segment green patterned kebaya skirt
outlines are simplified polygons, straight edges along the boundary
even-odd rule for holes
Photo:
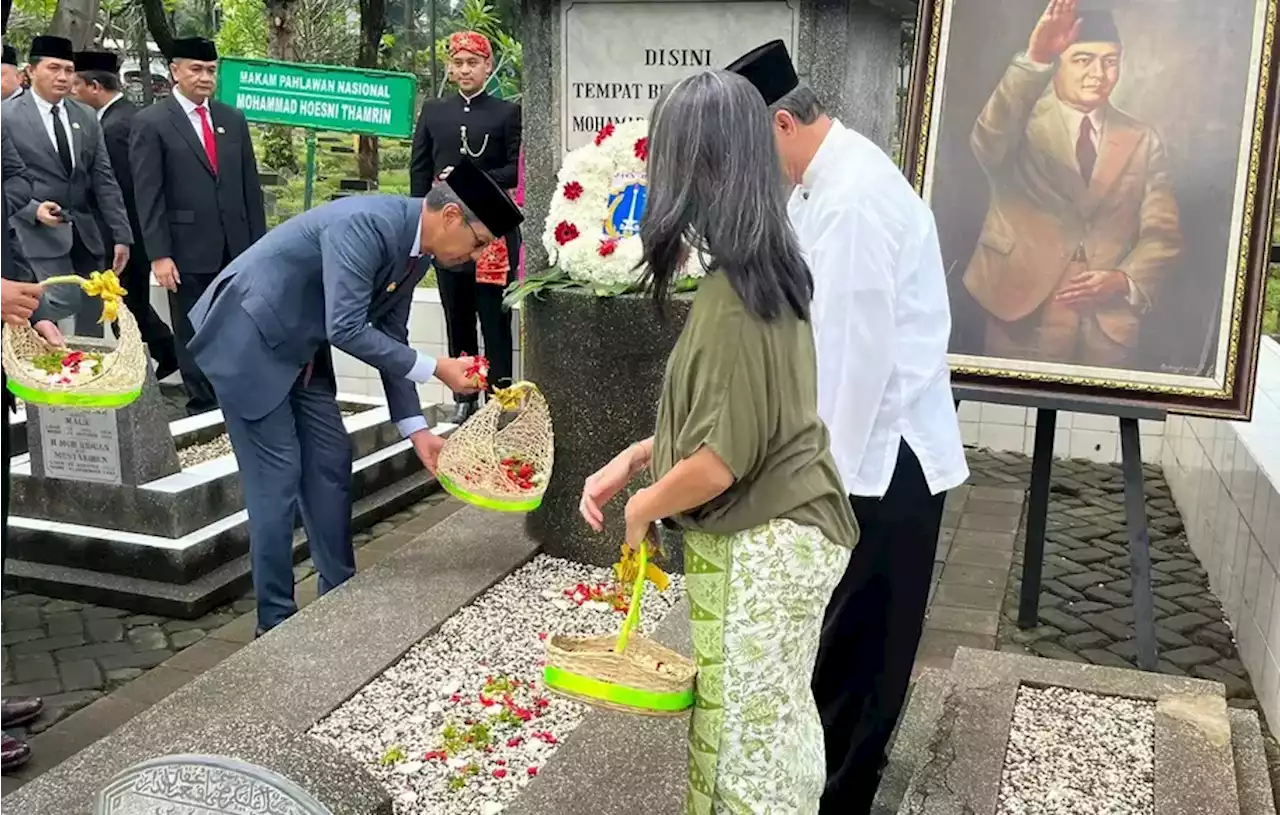
[[[765,525],[726,537],[689,531],[685,532],[685,568],[697,665],[696,700],[689,737],[689,786],[686,811],[691,815],[817,813],[825,781],[825,756],[822,726],[810,686],[826,607],[847,565],[851,552],[828,541],[817,529],[779,519]]]

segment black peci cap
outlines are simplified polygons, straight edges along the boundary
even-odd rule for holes
[[[465,157],[449,172],[444,181],[493,236],[500,237],[513,232],[524,220],[523,215],[507,193],[487,174]]]
[[[212,62],[218,59],[216,47],[212,41],[199,37],[173,39],[169,60],[189,59]]]
[[[1081,26],[1075,42],[1096,42],[1121,44],[1120,34],[1110,11],[1081,11],[1076,14]]]
[[[767,105],[772,105],[799,86],[799,80],[784,42],[778,39],[759,47],[736,60],[728,66],[727,70],[737,74],[748,80],[762,95]]]
[[[74,61],[74,50],[71,40],[62,37],[46,35],[41,35],[33,38],[28,57],[32,60],[39,58],[50,58]]]
[[[89,51],[75,52],[74,59],[76,73],[92,71],[116,74],[119,70],[119,60],[117,55],[112,52]]]
[[[15,48],[12,45],[6,44],[3,47],[3,54],[0,63],[14,66],[17,67],[17,53]]]

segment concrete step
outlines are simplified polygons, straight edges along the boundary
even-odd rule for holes
[[[1234,708],[1229,711],[1232,747],[1241,815],[1276,815],[1276,807],[1265,750],[1265,746],[1259,718],[1254,711]]]

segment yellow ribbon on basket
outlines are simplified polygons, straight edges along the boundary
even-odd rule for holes
[[[668,575],[650,560],[638,558],[636,551],[624,542],[621,547],[621,557],[619,562],[613,566],[616,579],[621,584],[625,585],[633,583],[637,578],[641,562],[644,562],[645,577],[657,587],[659,591],[664,591],[668,588],[670,580]]]
[[[93,272],[87,279],[76,275],[66,275],[51,277],[42,282],[42,286],[61,284],[77,284],[87,295],[99,297],[104,305],[99,324],[114,322],[118,319],[119,309],[127,290],[123,288],[116,274],[112,269],[100,272]]]
[[[492,397],[504,411],[513,411],[519,408],[525,397],[526,392],[537,387],[531,382],[519,381],[507,388],[494,389]]]

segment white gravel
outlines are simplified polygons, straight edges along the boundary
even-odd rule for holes
[[[225,432],[210,441],[188,445],[177,450],[180,466],[185,469],[207,462],[226,455],[231,455],[233,451],[229,438]],[[342,411],[343,418],[356,414],[356,411]]]
[[[1004,766],[997,815],[1151,815],[1154,811],[1154,703],[1054,687],[1042,688],[1023,686],[1018,692]]]
[[[581,583],[591,586],[610,581],[611,571],[540,555],[443,623],[439,630],[412,648],[399,662],[310,730],[312,735],[346,752],[381,780],[393,794],[396,815],[459,815],[467,813],[497,814],[510,803],[566,737],[580,724],[588,708],[547,692],[540,684],[546,637],[559,633],[602,634],[617,632],[624,616],[603,603],[571,603],[563,593]],[[492,733],[492,752],[467,749],[445,761],[431,754],[445,746],[445,728],[451,724],[465,732],[468,721],[484,723]],[[641,630],[651,630],[683,594],[682,578],[672,575],[672,584],[664,594],[648,585],[642,606]],[[502,692],[490,693],[499,703],[486,706],[480,696],[489,680],[515,679],[520,685],[512,694],[517,706],[535,714],[527,723],[500,716]]]

